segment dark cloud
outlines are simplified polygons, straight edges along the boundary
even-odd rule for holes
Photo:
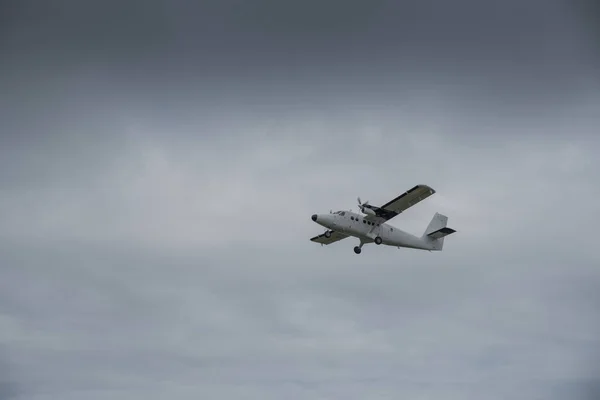
[[[251,116],[271,119],[296,114],[298,110],[322,113],[406,108],[405,101],[411,101],[416,112],[430,113],[419,100],[426,96],[429,103],[438,97],[448,111],[478,109],[473,115],[490,118],[543,117],[554,115],[558,108],[576,104],[597,86],[597,69],[590,61],[596,46],[574,6],[558,1],[509,1],[497,3],[463,0],[456,2],[413,1],[399,2],[383,1],[273,2],[263,0],[249,3],[241,1],[175,2],[158,1],[146,2],[18,2],[5,6],[1,51],[4,56],[1,103],[4,131],[14,132],[10,140],[38,133],[46,136],[69,131],[90,133],[118,131],[117,124],[128,118],[151,119],[166,130],[174,124],[190,124],[190,119],[221,122]],[[206,135],[206,129],[197,129],[197,135]],[[56,121],[55,115],[69,115]]]
[[[81,2],[65,1],[46,4],[36,2],[13,5],[6,14],[4,47],[15,67],[23,68],[22,60],[29,60],[28,69],[43,65],[43,71],[94,66],[108,71],[125,84],[140,79],[145,86],[150,83],[161,84],[171,81],[190,83],[191,78],[196,80],[233,79],[237,83],[259,78],[263,81],[325,82],[357,78],[361,81],[381,78],[395,85],[402,74],[412,78],[424,75],[430,80],[446,82],[448,77],[474,80],[482,86],[491,79],[506,84],[516,79],[513,89],[530,83],[538,86],[566,79],[573,83],[572,73],[590,72],[582,64],[594,46],[582,32],[581,21],[573,17],[572,6],[558,1],[531,1],[481,2],[470,0],[454,2],[426,1],[375,1],[279,2],[261,0],[249,3],[241,1],[205,2]]]

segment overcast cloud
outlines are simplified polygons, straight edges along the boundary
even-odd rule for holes
[[[0,16],[0,399],[435,399],[591,399],[599,396],[600,275],[595,226],[600,217],[600,94],[597,11],[591,2],[567,3],[553,0],[457,1],[168,1],[90,2],[62,0],[3,2]],[[420,182],[432,186],[438,193],[391,222],[396,226],[419,235],[436,211],[445,214],[458,233],[448,238],[441,254],[365,245],[360,256],[353,254],[353,238],[323,248],[308,240],[323,230],[310,220],[311,213],[356,208],[356,196],[380,205]]]

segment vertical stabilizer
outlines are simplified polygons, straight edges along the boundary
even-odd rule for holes
[[[445,236],[449,235],[455,232],[455,230],[447,227],[448,217],[442,214],[436,213],[427,227],[422,237],[426,241],[432,242],[433,246],[433,250],[441,251],[443,248],[444,240]]]

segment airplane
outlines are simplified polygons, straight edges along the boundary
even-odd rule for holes
[[[391,219],[435,193],[434,189],[426,185],[419,184],[380,207],[371,205],[366,200],[363,204],[358,196],[358,208],[364,215],[348,211],[338,211],[334,212],[330,210],[329,214],[315,214],[311,216],[312,221],[326,228],[325,232],[309,240],[326,246],[351,236],[359,239],[359,245],[353,248],[356,254],[360,254],[363,245],[373,242],[377,245],[386,245],[401,248],[407,248],[432,251],[442,251],[445,237],[457,231],[447,226],[448,217],[436,212],[421,237],[410,234],[386,223]]]

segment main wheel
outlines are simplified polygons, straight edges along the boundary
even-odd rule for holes
[[[354,251],[356,254],[360,254],[361,252],[361,248],[359,246],[355,246],[357,247],[354,247]]]
[[[382,242],[382,238],[378,236],[377,236],[374,241],[376,243],[374,244],[380,245]]]
[[[331,236],[331,231],[326,231],[325,234],[324,234],[326,238],[330,238]]]

